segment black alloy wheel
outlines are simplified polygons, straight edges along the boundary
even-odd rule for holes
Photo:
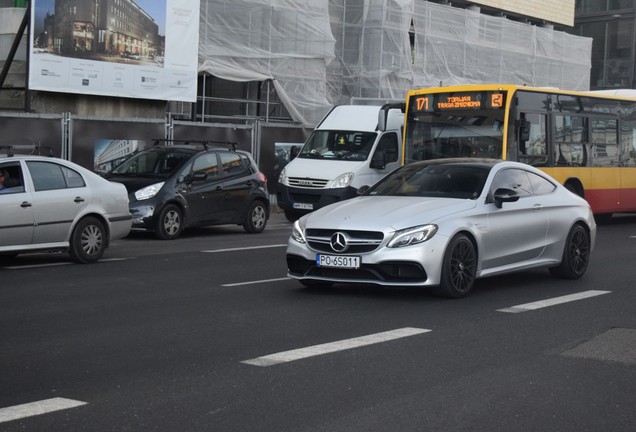
[[[440,285],[435,290],[436,294],[444,297],[455,298],[461,298],[467,296],[474,286],[477,263],[477,255],[474,244],[465,234],[457,234],[449,243],[443,259]]]
[[[560,266],[549,268],[552,275],[559,278],[570,279],[577,279],[583,276],[588,267],[591,250],[591,244],[590,235],[586,229],[580,224],[576,224],[571,229],[567,237]]]

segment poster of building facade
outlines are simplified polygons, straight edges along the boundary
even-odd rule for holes
[[[29,87],[35,90],[191,102],[196,101],[199,31],[199,0],[32,0],[32,8],[30,42]]]

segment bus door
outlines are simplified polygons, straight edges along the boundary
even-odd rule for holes
[[[517,161],[531,165],[541,167],[548,166],[549,155],[547,149],[547,115],[545,114],[526,112],[521,112],[517,121],[515,131],[517,146]]]

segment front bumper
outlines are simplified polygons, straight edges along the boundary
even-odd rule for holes
[[[384,240],[381,246],[369,253],[354,254],[361,257],[361,266],[357,269],[344,269],[321,267],[316,264],[316,256],[319,252],[312,250],[305,244],[299,243],[289,238],[286,256],[289,277],[298,280],[319,281],[340,283],[372,284],[386,286],[419,287],[439,285],[440,281],[443,257],[448,238],[442,235],[438,234],[429,240],[421,244],[398,248],[386,248],[387,239]]]
[[[277,201],[278,205],[282,210],[287,211],[295,212],[299,214],[305,214],[331,204],[357,196],[357,189],[352,187],[342,188],[332,188],[310,189],[286,186],[278,183],[277,196]]]

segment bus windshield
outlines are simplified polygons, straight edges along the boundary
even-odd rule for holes
[[[503,149],[504,115],[503,102],[506,96],[501,92],[454,92],[411,96],[407,115],[406,128],[405,162],[454,157],[470,157],[501,158]],[[500,102],[494,103],[495,95]]]

